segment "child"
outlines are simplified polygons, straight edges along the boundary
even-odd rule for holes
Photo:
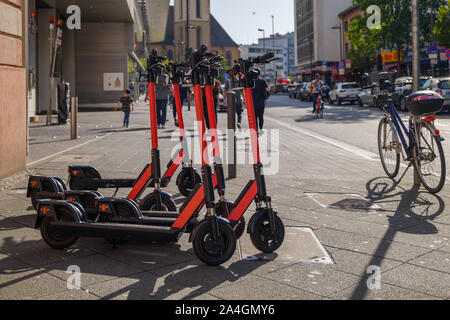
[[[132,111],[134,111],[134,107],[133,103],[134,101],[130,95],[131,93],[132,92],[128,89],[124,91],[124,96],[120,98],[119,102],[116,104],[116,108],[121,102],[122,106],[120,109],[124,112],[123,128],[124,127],[128,128],[129,124],[129,119],[131,110]]]

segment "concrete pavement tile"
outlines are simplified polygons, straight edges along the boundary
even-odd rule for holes
[[[324,297],[304,291],[282,283],[258,277],[252,277],[248,279],[216,289],[211,290],[209,293],[220,298],[228,300],[304,300],[314,300],[323,299]]]
[[[366,254],[345,250],[340,250],[333,253],[332,256],[335,263],[335,268],[341,271],[363,277],[369,277],[372,273],[367,273],[368,266],[377,264],[377,266],[381,268],[381,272],[384,272],[393,268],[401,264],[400,262],[385,258],[381,259]]]
[[[357,220],[384,225],[389,225],[398,229],[402,229],[414,226],[423,223],[424,220],[406,215],[402,216],[393,215],[393,213],[384,211],[379,211],[377,212],[370,212],[365,216],[357,218]]]
[[[66,300],[97,300],[100,298],[90,293],[85,290],[79,289],[66,289],[66,291],[42,297],[39,297],[38,300],[59,300],[57,301]]]
[[[151,272],[142,272],[144,273],[135,274],[128,277],[123,277],[93,285],[88,287],[88,292],[109,300],[156,300],[167,299],[171,300],[190,299],[200,296],[206,293],[206,292],[201,286],[187,287],[173,281],[171,278],[158,276]]]
[[[359,235],[357,234],[324,228],[314,231],[322,244],[337,248],[360,252],[376,256],[389,258],[395,260],[404,262],[421,255],[432,250],[426,248],[418,247],[401,243],[378,239],[372,237]]]
[[[198,295],[197,295],[192,298],[192,300],[220,300],[219,298],[211,295],[207,293],[202,294]]]
[[[42,266],[53,263],[64,261],[72,258],[90,255],[95,252],[75,243],[72,247],[62,250],[52,249],[43,241],[39,230],[28,228],[9,219],[2,219],[0,223],[1,236],[0,241],[0,251],[1,251],[29,265],[36,266]]]
[[[33,299],[42,296],[48,295],[67,290],[66,282],[58,279],[51,275],[46,273],[44,269],[30,267],[23,263],[9,256],[4,255],[0,255],[0,300]]]
[[[382,275],[382,282],[384,282],[428,294],[438,297],[447,299],[450,298],[450,292],[449,288],[450,280],[450,274],[423,268],[409,264],[404,264],[388,271]]]
[[[109,250],[103,252],[103,254],[111,258],[124,263],[129,264],[144,270],[151,270],[163,267],[190,261],[196,259],[195,255],[194,255],[189,252],[180,250],[178,246],[172,245],[155,244],[129,243],[131,244],[121,245],[116,249],[112,248]]]
[[[31,203],[29,199],[25,199],[13,198],[15,199],[1,200],[0,203],[0,211],[1,215],[6,216],[10,216],[18,212],[22,212],[27,211],[28,207],[30,207]]]
[[[337,300],[402,300],[435,300],[438,298],[418,292],[395,286],[384,283],[381,283],[381,288],[377,290],[377,289],[370,290],[368,289],[361,289],[355,292],[355,288],[348,288],[330,296],[329,298]]]
[[[450,253],[436,250],[416,258],[407,263],[411,264],[443,272],[450,274]]]
[[[85,257],[71,259],[63,263],[59,263],[46,266],[45,269],[51,274],[63,280],[67,280],[71,273],[66,272],[70,266],[75,266],[79,267],[81,275],[81,287],[84,289],[93,284],[113,279],[118,277],[122,277],[143,271],[143,270],[107,257],[100,254],[95,254]]]
[[[263,277],[291,286],[322,296],[328,296],[334,293],[356,284],[361,278],[357,276],[348,274],[340,271],[336,269],[335,265],[320,265],[298,264],[263,276]]]
[[[426,221],[420,224],[400,231],[394,234],[393,241],[398,242],[409,244],[421,247],[433,249],[437,249],[450,243],[449,240],[450,235],[446,233],[442,226],[438,230],[437,225],[435,225]]]

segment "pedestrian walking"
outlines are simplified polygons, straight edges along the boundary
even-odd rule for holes
[[[260,78],[260,70],[258,70],[258,75],[253,88],[252,89],[252,93],[254,105],[256,121],[257,129],[262,130],[264,122],[264,113],[266,102],[270,95],[270,89],[266,81],[266,80]]]
[[[184,87],[180,85],[179,87],[180,93],[181,108],[182,108],[185,101],[186,99],[189,106],[191,102],[191,95],[190,88],[188,87]],[[177,128],[178,126],[177,113],[176,106],[176,102],[173,93],[172,97],[173,97],[172,102],[172,107],[174,122],[174,124]],[[173,88],[172,91],[173,92]]]
[[[118,105],[121,104],[120,110],[124,112],[123,127],[124,127],[128,128],[129,124],[130,115],[131,111],[134,111],[133,99],[130,95],[132,90],[128,89],[127,88],[124,92],[124,96],[120,98],[119,102],[116,105],[114,109],[117,110]]]
[[[167,109],[169,96],[171,95],[171,91],[169,83],[169,79],[167,75],[162,74],[158,80],[155,85],[156,97],[157,118],[158,128],[164,129],[167,117]],[[148,98],[146,94],[146,102]]]

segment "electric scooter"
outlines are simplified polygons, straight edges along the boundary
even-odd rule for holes
[[[84,207],[76,202],[57,200],[39,200],[35,228],[40,228],[43,239],[51,247],[59,249],[70,247],[80,236],[91,237],[100,237],[114,239],[145,238],[152,241],[165,242],[177,241],[183,233],[187,231],[191,233],[189,241],[193,243],[193,249],[198,258],[207,264],[216,265],[226,262],[234,253],[236,246],[236,237],[232,228],[226,219],[218,217],[215,213],[214,192],[211,171],[207,157],[207,145],[204,137],[205,129],[202,110],[203,106],[199,81],[205,69],[202,63],[202,51],[194,54],[192,59],[194,67],[193,74],[197,120],[202,153],[202,168],[203,184],[197,184],[180,209],[180,214],[163,211],[142,212],[134,201],[127,199],[101,198],[96,200],[98,214],[94,222],[87,217]],[[152,129],[156,130],[156,103],[154,81],[160,74],[157,69],[157,51],[152,51],[152,55],[149,60],[149,93]],[[152,133],[152,172],[157,192],[159,179],[157,132]],[[199,222],[197,220],[200,208],[206,203],[207,211],[205,219]]]
[[[258,137],[252,93],[254,82],[258,75],[258,71],[253,68],[257,65],[270,63],[275,60],[273,52],[253,59],[239,59],[237,64],[234,68],[236,72],[243,76],[245,103],[246,102],[251,139],[253,159],[254,163],[253,167],[255,179],[249,181],[238,197],[234,202],[234,207],[230,212],[229,216],[225,216],[230,222],[233,227],[242,223],[241,219],[253,200],[256,205],[256,211],[251,218],[248,224],[247,229],[253,244],[257,249],[265,253],[270,253],[275,251],[281,246],[284,239],[285,231],[283,223],[278,214],[272,207],[271,198],[267,193],[265,179],[263,172],[263,166],[261,162]]]
[[[119,188],[132,188],[127,197],[128,199],[139,201],[146,188],[150,186],[154,187],[154,181],[152,178],[152,166],[148,163],[139,175],[137,179],[102,179],[99,172],[94,168],[90,166],[68,166],[69,178],[68,183],[71,190],[89,190],[96,191],[100,188],[116,188],[113,197],[116,195]],[[182,112],[182,103],[180,98],[179,87],[184,78],[184,73],[181,68],[183,64],[171,64],[170,69],[171,79],[174,87],[175,103],[179,120],[181,148],[178,151],[175,158],[170,160],[167,166],[167,169],[160,181],[160,187],[164,188],[168,185],[173,175],[182,162],[182,169],[176,180],[177,185],[181,194],[187,197],[196,184],[201,182],[201,178],[197,171],[189,160],[188,150],[185,146],[184,124]],[[52,187],[53,183],[49,182],[53,177],[39,176],[35,175],[29,177],[27,196],[31,198],[33,208],[37,209],[37,199],[59,199],[63,198],[61,194],[58,194],[57,188]],[[176,205],[172,200],[170,195],[166,193],[162,193],[162,204],[167,211],[176,211]],[[58,182],[65,191],[67,187],[62,179],[57,178]],[[142,68],[138,67],[139,75],[140,81],[142,77]],[[151,194],[144,200],[149,201]],[[186,158],[188,161],[181,161]]]

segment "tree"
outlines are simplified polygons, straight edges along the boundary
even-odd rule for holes
[[[447,3],[440,6],[437,12],[437,16],[433,31],[435,36],[435,40],[442,46],[450,47],[450,0],[447,0]]]
[[[411,45],[412,16],[410,0],[393,0],[389,1],[383,0],[353,0],[364,13],[363,17],[353,18],[358,22],[351,22],[348,34],[349,39],[355,48],[351,50],[351,53],[356,59],[367,56],[373,60],[373,50],[378,51],[382,48],[399,51],[397,64],[400,65],[400,52]],[[420,21],[420,32],[424,41],[430,41],[432,35],[430,24],[431,19],[435,20],[436,10],[429,11],[430,8],[435,8],[449,1],[447,0],[421,0],[419,9]],[[369,17],[366,12],[367,8],[372,5],[379,6],[381,13],[381,29],[368,29],[366,23]],[[443,18],[443,22],[439,25],[444,29],[448,28],[448,21]],[[357,48],[362,51],[360,54]],[[429,17],[431,13],[434,17]],[[443,31],[448,33],[448,30]]]

